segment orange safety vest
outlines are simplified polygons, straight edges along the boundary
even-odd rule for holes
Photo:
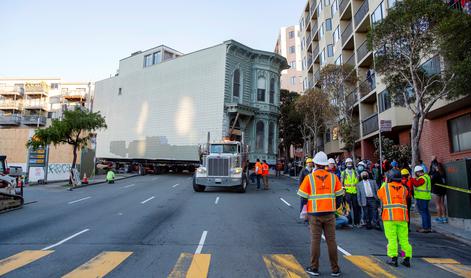
[[[263,163],[262,166],[262,175],[265,176],[269,175],[269,165],[265,163]]]
[[[261,175],[262,173],[262,164],[260,162],[256,162],[255,165],[255,170],[254,170],[257,175]]]
[[[407,206],[407,199],[408,191],[401,183],[395,182],[390,183],[386,184],[379,189],[377,194],[383,205],[382,218],[383,221],[408,221]]]
[[[299,188],[297,194],[303,198],[308,199],[307,206],[307,213],[336,212],[336,197],[344,194],[344,191],[340,182],[337,176],[323,169],[318,169],[304,179]]]

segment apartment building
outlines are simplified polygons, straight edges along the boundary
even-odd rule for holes
[[[26,160],[29,152],[25,146],[36,128],[47,127],[53,118],[60,118],[65,110],[75,109],[77,107],[92,109],[94,84],[90,82],[65,82],[61,78],[53,77],[46,78],[36,77],[30,77],[10,78],[0,77],[0,154],[7,155],[9,165],[20,166],[26,171]],[[67,179],[72,159],[72,151],[66,144],[55,147],[51,145],[49,153],[48,180],[58,180]],[[44,168],[31,168],[29,180],[33,182],[44,178]]]
[[[276,43],[274,52],[286,58],[290,67],[290,68],[282,71],[280,83],[281,89],[287,90],[291,92],[296,92],[301,94],[303,91],[302,80],[303,82],[302,73],[301,44],[300,32],[299,25],[293,25],[295,26],[281,27],[279,33]]]
[[[383,120],[391,121],[392,131],[382,134],[392,139],[398,144],[410,144],[410,132],[412,113],[402,105],[396,105],[392,102],[385,84],[381,80],[381,76],[375,75],[373,53],[367,46],[367,34],[372,27],[386,17],[389,9],[396,5],[396,0],[308,0],[302,13],[300,21],[303,74],[303,90],[319,85],[320,73],[321,68],[327,64],[347,64],[352,66],[359,80],[358,84],[351,92],[347,92],[347,101],[353,111],[357,140],[355,146],[355,153],[357,157],[372,159],[377,158],[374,153],[374,140],[379,134],[379,123]],[[343,154],[344,146],[339,138],[338,130],[335,125],[327,129],[323,139],[325,152],[332,156]],[[432,119],[441,117],[443,111],[454,111],[461,109],[459,105],[443,102],[435,106],[426,123],[424,137],[434,132],[426,129],[434,125],[429,123]],[[437,56],[423,63],[423,68],[432,73],[440,71],[440,61]],[[433,155],[424,153],[429,149],[422,148],[421,156],[425,158],[425,162]],[[436,136],[450,139],[453,135],[445,136],[449,132]],[[448,150],[452,149],[450,142],[444,148]],[[452,156],[448,155],[442,155],[444,159]],[[459,116],[464,113],[457,112]],[[447,127],[441,127],[446,131]]]

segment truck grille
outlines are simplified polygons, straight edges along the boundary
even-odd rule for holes
[[[211,176],[229,176],[229,159],[225,158],[208,158],[208,175]]]

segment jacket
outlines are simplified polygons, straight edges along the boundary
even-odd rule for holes
[[[356,184],[357,192],[357,196],[358,202],[360,206],[366,206],[367,203],[366,198],[366,192],[364,187],[363,180],[361,180]],[[376,180],[369,179],[370,186],[373,194],[374,199],[378,199],[377,193],[378,189],[378,187],[375,181]]]
[[[299,178],[298,186],[301,185],[301,184],[306,176],[310,174],[311,174],[312,170],[311,171],[306,168],[304,168],[301,172]]]

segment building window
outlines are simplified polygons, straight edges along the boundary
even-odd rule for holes
[[[295,37],[295,32],[294,31],[290,31],[289,34],[289,38],[292,39]]]
[[[292,70],[296,69],[296,61],[291,61],[290,64],[291,69],[294,69]]]
[[[320,54],[319,57],[320,61],[320,65],[324,65],[325,63],[325,47]]]
[[[266,83],[265,78],[261,77],[258,79],[257,96],[257,101],[265,101]]]
[[[393,8],[396,4],[397,0],[388,0],[388,6],[389,8]]]
[[[340,55],[335,61],[335,65],[342,65],[342,55]]]
[[[269,103],[274,104],[275,92],[275,79],[273,78],[270,79],[270,84],[269,99]]]
[[[326,6],[330,5],[331,1],[332,0],[324,0],[324,2],[325,6]]]
[[[233,97],[234,97],[238,98],[240,95],[240,71],[241,70],[237,69],[234,71],[233,78]]]
[[[334,0],[331,7],[331,11],[332,19],[337,12],[338,10],[338,5],[337,0]]]
[[[460,152],[464,151],[471,150],[471,113],[449,120],[448,125],[451,147],[451,152]]]
[[[144,67],[148,67],[152,65],[153,63],[153,58],[151,54],[147,55],[144,58]]]
[[[332,31],[332,20],[331,18],[327,18],[325,23],[326,25],[326,31]]]
[[[330,142],[331,140],[331,138],[330,129],[326,129],[325,135],[325,139],[326,143]]]
[[[300,29],[303,30],[304,28],[304,18],[301,18],[300,21],[299,26],[300,24]]]
[[[159,52],[155,52],[153,55],[153,63],[156,64],[160,63],[161,62],[162,54],[161,56],[161,51],[157,51]]]
[[[164,61],[166,61],[172,59],[174,54],[168,51],[164,51],[163,60]]]
[[[258,121],[256,125],[256,149],[260,151],[263,151],[264,149],[264,143],[265,129],[264,124],[262,121]]]
[[[275,126],[273,122],[271,122],[269,123],[268,138],[268,152],[271,153],[275,153],[274,146],[275,145],[274,142]]]
[[[327,57],[333,57],[334,55],[334,49],[332,44],[328,44],[330,45],[327,45]]]
[[[57,83],[51,83],[51,89],[58,89],[59,88],[59,84]]]
[[[122,95],[122,88],[118,88],[118,95]]]
[[[296,77],[294,76],[292,76],[290,80],[291,81],[291,85],[295,85],[296,83]]]
[[[386,89],[379,94],[379,111],[380,113],[385,111],[391,108],[391,102],[390,98],[389,93]]]
[[[322,23],[319,30],[319,39],[322,39],[324,35],[325,31],[324,23]]]
[[[296,52],[295,46],[290,46],[289,49],[289,51],[291,54]]]
[[[333,34],[333,44],[336,44],[338,40],[339,42],[340,38],[340,30],[338,25]]]
[[[320,1],[318,6],[317,13],[317,14],[319,18],[321,14],[323,9],[323,1]]]
[[[380,22],[380,21],[384,19],[385,15],[385,8],[383,3],[382,1],[372,14],[371,17],[372,25],[374,26]]]

